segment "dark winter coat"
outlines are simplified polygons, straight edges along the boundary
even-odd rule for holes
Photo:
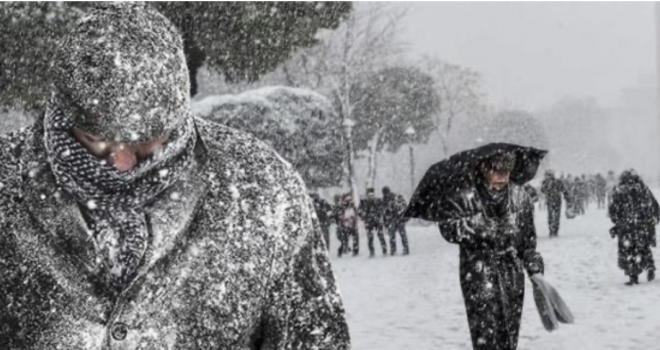
[[[360,217],[365,223],[368,228],[377,228],[383,226],[383,200],[379,198],[365,198],[360,201],[359,213]]]
[[[614,225],[612,235],[618,237],[618,266],[625,271],[627,275],[636,275],[653,266],[652,257],[650,247],[656,245],[655,226],[660,218],[660,209],[656,200],[651,192],[641,181],[632,180],[623,182],[614,189],[613,198],[609,208],[609,215]]]
[[[566,193],[566,190],[564,184],[561,180],[560,180],[553,177],[549,178],[545,178],[542,184],[541,191],[545,196],[547,202],[561,202],[562,195]]]
[[[460,278],[474,350],[511,350],[516,349],[521,318],[524,295],[524,269],[530,274],[543,273],[543,259],[536,249],[536,235],[533,218],[533,206],[528,195],[521,186],[510,184],[504,208],[504,215],[497,217],[488,216],[483,213],[490,212],[488,201],[475,189],[466,190],[444,202],[443,219],[439,224],[441,234],[448,242],[460,245]]]
[[[321,198],[312,198],[316,214],[322,227],[328,227],[331,225],[333,218],[332,219],[333,211],[333,207],[326,201]]]
[[[383,198],[383,221],[385,226],[388,227],[395,224],[399,224],[407,221],[403,216],[407,206],[407,202],[403,196],[399,194],[391,193],[391,194]]]
[[[536,203],[538,201],[539,197],[537,190],[532,186],[528,184],[526,184],[523,188],[528,194],[532,203]]]
[[[0,350],[53,349],[81,350],[128,349],[348,349],[348,334],[344,312],[311,203],[300,177],[266,145],[234,130],[197,120],[199,166],[190,178],[165,191],[146,210],[151,233],[149,248],[135,278],[117,298],[108,296],[87,267],[96,256],[94,246],[78,207],[66,193],[58,191],[44,156],[40,127],[33,127],[24,132],[0,138]]]

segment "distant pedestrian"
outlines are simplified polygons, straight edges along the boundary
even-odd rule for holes
[[[375,253],[374,242],[374,233],[377,234],[382,250],[383,255],[387,255],[387,246],[384,235],[383,228],[383,200],[375,197],[375,192],[373,188],[367,188],[366,199],[360,201],[359,214],[360,217],[364,222],[367,233],[368,245],[370,253],[370,257],[373,257]]]
[[[330,250],[330,226],[332,222],[333,207],[328,202],[323,199],[316,193],[310,193],[319,222],[320,226],[322,230],[324,241],[325,241],[326,249]]]
[[[407,219],[403,218],[403,214],[408,204],[402,195],[393,193],[387,186],[382,188],[384,210],[384,214],[383,214],[385,227],[387,228],[390,238],[390,254],[395,255],[397,250],[396,245],[396,234],[399,233],[403,248],[403,255],[408,255],[410,252],[406,228]]]
[[[559,231],[561,215],[562,195],[565,195],[566,191],[564,187],[564,183],[560,180],[555,178],[552,169],[545,172],[545,178],[542,184],[541,192],[544,194],[548,213],[548,221],[550,237],[557,237]]]
[[[340,246],[338,249],[338,255],[340,258],[343,254],[347,254],[350,250],[349,245],[349,241],[352,237],[353,244],[352,251],[353,256],[357,256],[359,252],[358,219],[358,212],[355,206],[352,196],[348,193],[343,195],[337,213],[338,217],[337,218],[339,229]]]
[[[602,209],[606,208],[607,188],[607,181],[600,173],[595,176],[595,190],[597,201],[597,205],[598,209]]]

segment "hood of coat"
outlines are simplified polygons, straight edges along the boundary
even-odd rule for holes
[[[53,96],[65,115],[71,117],[78,127],[107,141],[128,142],[145,142],[154,140],[166,133],[175,130],[185,118],[192,116],[189,98],[190,84],[182,40],[176,28],[151,5],[131,2],[99,3],[77,23],[57,48],[53,68],[54,89]]]

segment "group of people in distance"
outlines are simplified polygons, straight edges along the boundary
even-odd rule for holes
[[[402,195],[392,192],[389,187],[382,187],[382,198],[376,197],[374,188],[366,189],[366,197],[361,199],[357,206],[351,193],[339,194],[334,196],[333,206],[323,199],[316,192],[311,194],[327,248],[330,249],[330,228],[332,224],[336,224],[336,235],[340,243],[337,252],[339,257],[352,252],[353,257],[359,255],[359,238],[358,221],[362,220],[366,230],[370,257],[375,256],[374,235],[378,236],[383,256],[388,254],[387,244],[384,233],[387,232],[389,237],[389,255],[397,255],[397,233],[400,237],[404,255],[408,255],[410,251],[406,229],[407,219],[402,217],[408,203]],[[352,240],[352,249],[348,244]]]
[[[550,237],[557,237],[561,215],[562,197],[566,200],[566,217],[571,218],[577,215],[584,215],[586,205],[595,200],[599,209],[607,208],[608,215],[614,225],[610,231],[611,238],[618,238],[618,265],[630,279],[626,284],[631,286],[639,283],[638,275],[647,270],[647,280],[652,281],[655,277],[655,266],[652,254],[651,247],[656,247],[656,235],[655,228],[660,218],[660,210],[657,202],[652,192],[635,171],[631,169],[623,172],[617,180],[613,171],[608,172],[607,179],[598,174],[587,180],[584,175],[573,180],[570,177],[556,179],[552,170],[547,171],[541,187],[541,192],[545,197],[545,203],[547,208]]]

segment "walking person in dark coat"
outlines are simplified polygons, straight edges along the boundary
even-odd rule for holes
[[[383,254],[383,255],[387,255],[387,247],[383,231],[383,203],[382,199],[376,198],[374,188],[367,188],[367,195],[366,199],[360,201],[359,215],[365,225],[367,232],[368,245],[370,253],[370,257],[373,257],[375,252],[374,243],[374,232],[377,234]]]
[[[330,250],[330,226],[332,222],[333,211],[333,207],[328,202],[321,198],[319,194],[315,193],[311,193],[310,196],[313,201],[315,211],[319,220],[319,222],[323,235],[327,250]]]
[[[138,2],[99,3],[77,22],[56,49],[52,62],[53,90],[45,112],[27,129],[0,137],[0,350],[62,349],[73,350],[134,349],[196,350],[201,349],[310,349],[345,350],[351,347],[341,301],[311,201],[302,180],[295,170],[266,144],[242,132],[196,118],[190,108],[190,81],[180,31],[152,7]]]
[[[356,257],[359,253],[358,215],[358,211],[350,193],[346,193],[342,197],[340,204],[337,211],[337,219],[340,235],[340,246],[338,249],[338,256],[340,257],[344,254],[346,254],[350,252],[349,241],[352,237],[353,245],[352,254]]]
[[[603,176],[600,173],[595,176],[595,192],[597,200],[597,205],[598,209],[602,209],[606,208],[607,186],[607,182]]]
[[[589,190],[588,185],[583,174],[582,177],[576,176],[575,179],[575,184],[573,188],[575,201],[575,213],[578,215],[583,215],[586,213],[585,211],[589,198]]]
[[[447,241],[460,245],[460,278],[474,350],[516,350],[525,289],[524,270],[530,275],[544,274],[543,258],[536,250],[536,235],[533,218],[533,206],[528,194],[520,185],[509,183],[509,178],[515,159],[511,154],[498,154],[481,162],[475,172],[475,186],[446,198],[440,210],[446,217],[439,222],[440,232]]]
[[[545,178],[542,184],[541,191],[544,195],[546,200],[546,205],[548,213],[548,221],[550,237],[557,237],[560,225],[562,201],[562,195],[565,195],[564,183],[560,180],[554,177],[554,171],[548,170],[545,174]]]
[[[390,238],[390,254],[395,255],[397,250],[396,245],[396,234],[399,233],[403,248],[403,255],[408,255],[410,252],[406,228],[407,219],[403,218],[403,214],[406,209],[407,205],[406,201],[402,195],[394,193],[387,187],[382,187],[384,213],[383,216],[384,224],[388,231]]]
[[[630,171],[624,171],[620,177],[620,181],[613,191],[612,202],[609,208],[610,217],[615,226],[611,230],[612,238],[618,238],[618,265],[630,279],[626,284],[631,286],[639,283],[638,275],[647,269],[647,279],[651,282],[655,277],[655,265],[650,247],[656,247],[655,227],[660,219],[660,211],[656,200],[651,192],[641,179]]]
[[[607,175],[606,180],[606,188],[607,206],[609,209],[613,197],[614,189],[618,181],[617,180],[614,171],[610,170]]]

